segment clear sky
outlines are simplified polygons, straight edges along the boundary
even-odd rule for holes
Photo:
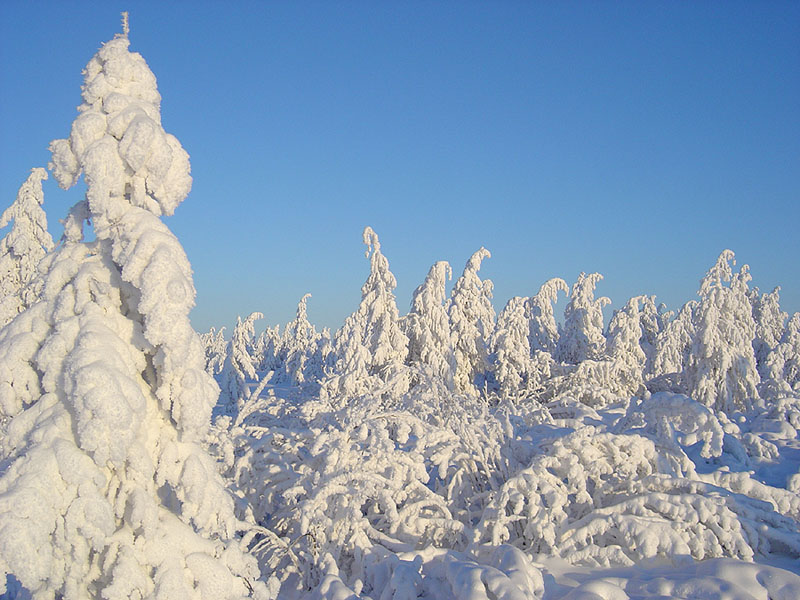
[[[457,277],[471,253],[485,245],[492,253],[480,274],[494,281],[497,310],[513,295],[533,295],[545,280],[558,275],[571,284],[581,271],[605,274],[597,290],[619,308],[631,295],[654,294],[673,309],[696,297],[698,282],[723,248],[732,248],[763,291],[780,284],[783,310],[800,311],[800,2],[94,2],[0,1],[0,195],[7,206],[32,167],[47,165],[49,140],[67,136],[80,99],[81,71],[101,43],[120,31],[120,11],[130,10],[131,49],[141,53],[159,80],[164,128],[178,138],[191,156],[194,191],[167,223],[183,243],[194,269],[199,304],[191,316],[197,329],[233,324],[237,314],[266,313],[262,326],[288,322],[301,295],[310,291],[309,316],[317,325],[336,328],[357,306],[368,269],[360,234],[366,224],[375,229],[398,282],[397,299],[402,314],[434,261],[449,260]],[[82,193],[60,191],[52,179],[45,185],[45,205],[54,237],[60,237],[59,220]]]

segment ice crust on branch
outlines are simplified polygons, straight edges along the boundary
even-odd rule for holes
[[[119,36],[103,45],[84,70],[83,100],[69,137],[51,143],[53,173],[61,187],[71,187],[83,172],[87,185],[86,203],[75,213],[91,219],[97,240],[80,244],[80,235],[68,235],[63,246],[43,259],[39,300],[0,331],[0,410],[7,423],[1,451],[6,467],[0,479],[0,574],[12,573],[35,595],[71,598],[240,598],[264,592],[256,563],[239,548],[233,502],[204,443],[219,388],[204,370],[203,346],[187,319],[195,297],[190,264],[179,242],[158,217],[173,212],[191,188],[188,157],[176,139],[161,128],[157,83],[141,55],[128,51],[128,38]]]

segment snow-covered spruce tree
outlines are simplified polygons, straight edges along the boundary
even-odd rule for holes
[[[409,340],[408,364],[429,370],[433,376],[441,378],[450,390],[453,386],[453,378],[455,370],[455,356],[452,348],[449,318],[445,307],[446,295],[446,282],[453,275],[450,266],[446,261],[439,261],[430,268],[425,280],[413,293],[410,311],[405,320],[405,331]]]
[[[13,221],[11,229],[0,242],[0,327],[7,323],[35,299],[24,295],[25,286],[35,277],[37,265],[45,255],[53,249],[54,243],[47,229],[46,215],[41,206],[43,202],[42,180],[47,179],[47,172],[42,168],[33,168],[31,173],[19,189],[16,199],[0,216],[0,228],[6,227]]]
[[[787,313],[781,311],[779,297],[780,287],[775,287],[772,292],[761,294],[759,288],[755,287],[749,292],[749,297],[752,308],[752,312],[756,327],[755,337],[753,341],[753,346],[757,367],[762,380],[768,376],[767,357],[772,349],[778,346],[784,331],[784,325],[788,317]]]
[[[607,340],[607,354],[616,367],[616,392],[620,395],[631,396],[642,393],[644,383],[643,372],[646,361],[646,356],[640,342],[642,337],[641,316],[639,306],[647,301],[647,296],[639,296],[630,299],[622,309],[615,311],[609,324]]]
[[[224,366],[227,353],[227,348],[228,344],[224,338],[224,334],[225,328],[223,327],[217,330],[213,326],[209,331],[199,335],[204,348],[205,362],[205,370],[213,377],[217,377],[221,372]]]
[[[800,395],[800,313],[795,313],[788,322],[779,343],[769,354],[766,360],[768,378],[765,383],[771,397],[794,396]]]
[[[0,331],[0,414],[10,420],[2,436],[0,504],[0,586],[12,572],[35,597],[74,599],[199,599],[237,598],[266,593],[254,561],[243,553],[238,541],[232,501],[203,442],[219,388],[204,370],[203,348],[187,317],[195,296],[190,265],[180,243],[158,217],[171,214],[191,189],[188,157],[178,141],[162,129],[156,80],[140,54],[130,52],[127,36],[118,36],[104,45],[84,68],[83,100],[69,138],[53,141],[51,170],[63,188],[71,187],[83,171],[87,186],[86,201],[71,214],[90,216],[97,240],[81,244],[79,223],[70,220],[63,245],[43,259],[41,298]]]
[[[347,317],[344,324],[336,333],[334,343],[336,360],[332,375],[324,383],[321,393],[324,398],[335,401],[365,393],[375,386],[391,381],[400,387],[395,391],[402,393],[408,389],[407,377],[395,377],[402,373],[408,350],[408,339],[399,326],[399,315],[393,290],[396,286],[396,279],[389,269],[388,259],[381,253],[379,237],[368,225],[363,231],[363,240],[367,248],[365,254],[370,260],[370,273],[362,288],[362,299],[356,312]]]
[[[656,296],[646,296],[641,296],[640,324],[641,332],[640,344],[646,358],[645,375],[647,378],[652,371],[657,352],[657,342],[659,334],[665,327],[674,313],[668,312],[664,312],[666,307],[663,303],[656,305],[655,300]]]
[[[318,354],[317,350],[321,337],[317,332],[313,324],[309,322],[307,315],[307,301],[312,295],[308,292],[300,300],[297,307],[296,318],[287,324],[283,337],[283,346],[285,354],[284,373],[284,378],[287,382],[299,385],[306,383],[310,374],[315,371],[319,373],[319,368],[312,364]]]
[[[529,380],[536,380],[529,341],[530,325],[528,299],[521,297],[512,297],[498,316],[495,330],[490,341],[492,375],[501,397],[508,397],[528,388]]]
[[[495,326],[495,312],[491,302],[493,285],[490,280],[481,280],[478,276],[478,272],[484,259],[492,256],[486,248],[479,248],[468,260],[461,276],[454,285],[448,305],[452,344],[456,361],[456,369],[454,380],[456,390],[463,393],[476,393],[475,380],[484,375],[489,368],[488,357],[488,343]]]
[[[255,336],[255,321],[263,318],[263,313],[253,312],[243,320],[237,315],[237,322],[227,347],[225,361],[219,376],[219,382],[221,391],[218,404],[218,410],[220,414],[234,415],[247,395],[247,382],[259,380],[250,350]]]
[[[675,380],[672,385],[674,392],[684,389],[677,379],[680,377],[687,362],[695,333],[695,324],[694,315],[699,303],[693,300],[686,303],[674,318],[666,323],[656,338],[656,350],[649,373],[651,378],[668,376]]]
[[[286,355],[283,345],[283,337],[280,332],[280,325],[277,324],[271,327],[267,327],[258,337],[249,344],[251,356],[257,371],[267,373],[271,371],[276,372],[281,370],[284,366]]]
[[[538,293],[529,300],[530,322],[529,342],[531,349],[554,354],[559,338],[558,326],[555,319],[553,306],[557,300],[558,294],[561,291],[568,295],[569,287],[562,278],[552,278],[543,284]]]
[[[605,305],[610,304],[608,297],[594,298],[594,292],[597,282],[604,278],[601,274],[595,273],[588,275],[581,273],[573,286],[569,302],[565,310],[565,320],[558,343],[555,357],[558,361],[571,364],[577,364],[587,359],[597,360],[603,357],[605,350],[605,338],[603,334],[603,315],[602,310]]]
[[[731,262],[735,265],[734,254],[731,250],[724,250],[702,280],[698,293],[701,299],[694,314],[694,334],[691,351],[684,371],[685,383],[688,395],[710,408],[730,414],[737,410],[750,408],[759,397],[757,387],[760,382],[753,349],[756,327],[748,297],[749,267],[744,264],[738,273],[733,273]]]

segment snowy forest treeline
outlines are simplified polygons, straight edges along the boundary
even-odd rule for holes
[[[361,304],[333,336],[327,328],[320,331],[307,319],[308,293],[299,301],[296,318],[282,328],[273,325],[256,337],[255,323],[264,316],[257,312],[238,319],[230,340],[224,339],[224,328],[203,333],[207,369],[221,385],[220,411],[236,415],[256,382],[302,387],[306,394],[331,402],[365,394],[402,394],[433,379],[450,393],[475,396],[494,406],[503,398],[544,403],[567,396],[593,407],[604,407],[622,398],[663,391],[689,395],[706,407],[728,415],[800,393],[800,312],[789,317],[780,309],[779,287],[768,293],[749,287],[750,276],[747,264],[736,271],[734,253],[725,249],[700,282],[699,300],[690,300],[675,313],[656,303],[656,296],[631,297],[604,328],[603,307],[611,303],[607,297],[595,298],[595,287],[603,275],[581,273],[571,288],[560,277],[547,280],[533,297],[512,297],[497,316],[492,304],[492,282],[479,277],[481,262],[492,255],[483,247],[471,255],[448,297],[445,289],[453,271],[446,261],[436,262],[413,295],[410,312],[401,317],[392,291],[397,285],[376,233],[369,226],[363,231],[371,271],[363,286]],[[560,293],[569,297],[561,324],[556,320],[554,305]]]
[[[49,173],[35,167],[0,221],[11,228],[0,243],[0,585],[6,598],[125,599],[315,598],[372,600],[693,597],[739,590],[772,598],[800,596],[800,576],[769,562],[800,559],[800,315],[782,312],[778,293],[751,288],[748,267],[736,268],[733,252],[724,250],[700,281],[698,296],[671,314],[651,296],[631,297],[604,328],[605,298],[594,298],[600,274],[581,274],[573,284],[551,278],[531,297],[514,297],[495,315],[491,283],[478,275],[489,250],[476,250],[447,294],[451,265],[436,261],[402,317],[393,292],[397,285],[377,234],[368,226],[362,234],[370,267],[360,303],[336,332],[319,331],[308,320],[304,295],[292,322],[255,334],[259,312],[240,319],[227,341],[219,329],[198,336],[188,320],[195,295],[190,264],[180,243],[159,217],[172,214],[191,189],[188,154],[162,126],[155,78],[142,57],[130,51],[127,29],[100,49],[85,68],[82,101],[67,138],[52,141],[49,171],[64,189],[85,178],[88,191],[63,220],[64,235],[56,245],[47,232],[41,183]],[[559,583],[558,570],[564,563],[585,570],[616,567],[614,578]],[[558,297],[568,298],[562,320],[555,317]]]

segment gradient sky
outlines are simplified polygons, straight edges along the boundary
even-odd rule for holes
[[[603,273],[597,292],[620,308],[631,295],[654,294],[672,310],[695,297],[699,280],[725,247],[750,266],[754,284],[767,291],[780,284],[783,310],[800,311],[800,3],[766,2],[47,2],[5,0],[0,3],[0,195],[7,206],[32,167],[47,165],[49,140],[67,136],[80,100],[81,71],[101,43],[120,31],[119,11],[130,10],[131,49],[142,54],[159,80],[164,128],[182,142],[192,158],[193,192],[167,223],[183,243],[194,269],[198,297],[192,320],[198,330],[235,323],[236,314],[266,313],[262,326],[288,322],[301,295],[310,291],[309,318],[319,326],[337,327],[357,307],[368,268],[360,235],[366,224],[375,228],[397,280],[400,313],[407,312],[412,292],[436,260],[448,260],[457,278],[470,254],[484,245],[492,252],[480,274],[494,281],[497,310],[513,295],[533,295],[545,280],[558,275],[571,284],[581,271]],[[45,184],[45,204],[54,238],[62,233],[58,221],[83,192],[62,192],[52,179]]]

